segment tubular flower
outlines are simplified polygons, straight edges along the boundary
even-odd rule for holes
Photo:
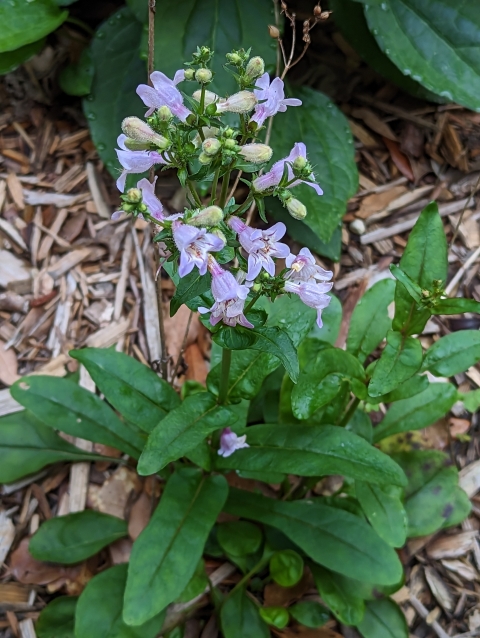
[[[284,169],[286,163],[291,164],[299,157],[306,159],[306,147],[304,143],[295,143],[293,149],[287,157],[275,163],[269,171],[263,175],[255,179],[252,183],[254,190],[258,192],[262,192],[278,185],[281,181]],[[315,175],[311,173],[308,181],[298,179],[289,184],[289,188],[296,186],[303,183],[313,188],[318,195],[322,195],[323,191],[318,184],[314,183]],[[292,167],[288,165],[288,176],[289,180],[294,180],[294,175]]]
[[[170,80],[163,72],[155,71],[150,75],[153,87],[143,84],[139,85],[136,92],[148,108],[146,115],[151,115],[155,110],[167,105],[173,114],[184,122],[191,113],[189,109],[184,106],[182,93],[177,89],[176,85],[185,79],[185,74],[184,70],[180,70],[175,73],[174,79]]]
[[[179,276],[183,277],[190,273],[196,265],[201,275],[205,274],[207,270],[209,251],[220,251],[225,245],[221,239],[211,233],[207,233],[204,228],[198,228],[185,224],[180,221],[174,221],[172,227],[174,240],[176,245],[180,252],[180,260],[178,272]]]
[[[161,135],[152,130],[152,128],[145,122],[139,118],[132,116],[124,119],[122,123],[122,131],[130,138],[137,142],[148,144],[154,144],[162,150],[164,150],[170,146],[170,141]]]
[[[263,101],[255,107],[255,112],[250,121],[256,122],[260,128],[267,118],[274,115],[279,112],[285,112],[288,106],[299,106],[302,104],[301,100],[293,98],[285,98],[284,91],[284,83],[281,79],[277,77],[270,84],[270,79],[268,73],[264,73],[257,81],[255,86],[254,93],[258,101]]]
[[[252,110],[255,106],[257,102],[257,99],[253,93],[249,91],[241,91],[232,95],[224,101],[217,102],[217,113],[229,112],[238,113],[246,113]]]
[[[300,251],[298,255],[290,254],[286,259],[286,266],[290,269],[285,275],[285,279],[297,283],[303,282],[312,283],[319,281],[331,281],[334,272],[325,270],[316,264],[315,260],[311,252],[308,248],[304,247]]]
[[[125,144],[126,136],[122,133],[117,139],[117,143],[120,149],[116,149],[118,159],[124,170],[122,172],[116,183],[118,189],[122,192],[124,191],[127,174],[142,173],[147,171],[156,164],[164,164],[168,163],[163,158],[159,152],[143,150],[135,151],[129,150]]]
[[[271,147],[265,144],[257,143],[251,143],[243,146],[239,152],[240,155],[244,157],[246,161],[253,163],[261,163],[266,162],[270,160],[273,152]]]
[[[287,280],[285,283],[285,292],[293,293],[298,295],[303,303],[317,311],[317,325],[321,328],[323,324],[322,319],[322,311],[329,305],[331,298],[326,294],[333,287],[333,283],[314,283],[302,281],[300,282],[291,281]]]
[[[143,201],[148,208],[151,216],[158,221],[163,221],[166,217],[163,213],[163,206],[159,199],[155,196],[155,186],[158,177],[155,175],[154,181],[150,182],[148,179],[144,178],[138,182],[137,187],[141,190]]]
[[[228,457],[232,455],[236,450],[244,448],[248,448],[249,446],[246,442],[246,435],[241,436],[237,436],[230,428],[225,428],[222,433],[220,439],[220,447],[217,453],[221,456]]]

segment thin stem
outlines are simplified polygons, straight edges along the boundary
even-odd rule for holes
[[[243,172],[244,171],[240,170],[237,175],[233,185],[228,195],[227,200],[228,201],[233,197]]]
[[[202,84],[200,102],[199,108],[199,112],[202,116],[204,114],[205,104],[205,84]],[[201,128],[200,127],[199,132],[201,132]],[[201,134],[200,137],[202,137]]]
[[[250,310],[252,309],[256,302],[259,298],[261,294],[261,292],[258,292],[249,303],[246,308],[245,307],[244,314],[245,314]]]
[[[194,199],[197,204],[197,205],[202,206],[202,203],[193,183],[189,180],[187,180],[187,184]]]
[[[250,206],[254,197],[253,193],[249,193],[248,197],[247,198],[244,202],[235,212],[236,216],[244,213]]]
[[[258,572],[267,564],[270,558],[270,554],[268,557],[262,557],[258,563],[235,585],[225,597],[222,602],[222,606],[234,593],[234,592],[241,588],[245,584]]]
[[[210,204],[214,204],[216,200],[216,194],[221,166],[219,166],[215,172],[212,184],[211,195],[211,199]]]
[[[222,182],[222,187],[219,205],[219,207],[223,209],[225,206],[227,199],[227,195],[229,182],[230,174],[231,171],[227,171],[224,176]]]
[[[173,385],[176,376],[182,359],[183,354],[185,350],[187,340],[192,319],[194,313],[191,311],[189,315],[185,332],[182,342],[181,348],[172,374],[171,381],[171,385]]]
[[[225,404],[227,398],[229,385],[229,377],[231,362],[232,352],[230,349],[224,348],[222,351],[222,355],[221,374],[219,391],[218,402],[220,404]]]
[[[150,76],[154,69],[154,50],[155,28],[155,20],[156,0],[148,0],[148,10],[149,8],[148,17],[148,62],[147,66],[148,72],[148,80],[150,85],[152,86],[150,79]]]
[[[361,400],[357,397],[355,397],[350,404],[346,412],[341,420],[339,424],[340,427],[345,427],[349,422],[353,416]]]
[[[454,233],[450,242],[449,247],[450,248],[452,247],[456,238],[466,210],[469,204],[471,199],[476,192],[480,184],[480,174],[473,189],[470,193],[461,212],[460,216],[455,228]]]

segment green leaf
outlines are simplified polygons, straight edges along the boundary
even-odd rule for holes
[[[402,269],[397,266],[392,264],[390,267],[390,271],[393,275],[404,287],[413,300],[420,304],[422,298],[422,290],[419,285],[410,278]]]
[[[275,326],[282,328],[287,332],[293,343],[297,348],[301,342],[309,333],[315,324],[316,316],[315,310],[306,307],[297,295],[283,295],[275,300],[273,303],[264,297],[257,302],[256,307],[263,308],[268,314],[268,319],[267,323],[268,327]]]
[[[38,53],[43,47],[45,43],[45,39],[44,38],[26,45],[14,50],[0,53],[0,75],[8,74],[15,70],[19,66]]]
[[[274,553],[270,560],[269,565],[270,575],[275,582],[283,587],[291,587],[297,584],[302,578],[304,570],[304,562],[302,558],[296,551],[289,549],[284,549]]]
[[[274,500],[258,494],[231,489],[224,509],[227,513],[264,523],[278,529],[316,562],[337,572],[369,582],[381,584],[395,584],[401,579],[402,567],[394,550],[378,537],[368,524],[348,512],[320,504],[314,500],[287,502]]]
[[[391,406],[383,420],[374,430],[374,442],[376,443],[384,438],[403,432],[421,429],[429,426],[447,413],[451,408],[458,398],[456,388],[448,383],[432,383],[422,392],[408,399],[399,401]]]
[[[390,392],[375,399],[375,402],[382,403],[391,403],[410,398],[422,392],[429,387],[428,377],[425,375],[415,375]]]
[[[335,295],[329,295],[331,300],[330,303],[322,313],[323,326],[320,329],[315,321],[314,325],[308,336],[310,338],[319,340],[334,345],[339,334],[342,318],[342,306],[340,301]]]
[[[323,626],[330,618],[328,611],[324,606],[317,602],[312,600],[304,600],[292,605],[288,610],[291,616],[299,623],[310,628],[315,628]]]
[[[389,599],[373,601],[367,603],[363,620],[358,625],[358,629],[364,638],[409,638],[409,632],[406,620],[403,613],[396,603]]]
[[[148,4],[143,1],[145,0],[127,0],[126,4],[130,9],[135,16],[136,19],[140,22],[146,24],[148,23]]]
[[[467,393],[459,395],[460,400],[463,402],[465,409],[472,413],[476,412],[480,406],[480,389],[476,389],[478,390],[471,391]]]
[[[50,464],[62,461],[98,461],[106,458],[99,455],[85,452],[67,442],[56,434],[54,430],[46,426],[27,411],[22,411],[0,418],[0,483],[7,483],[15,481],[22,477],[35,472]]]
[[[204,476],[196,469],[186,468],[177,471],[169,480],[161,498],[160,503],[147,526],[134,543],[130,563],[125,595],[124,618],[129,625],[140,625],[156,615],[179,596],[188,584],[202,555],[206,540],[225,501],[228,491],[228,484],[223,476]]]
[[[75,620],[75,638],[155,638],[159,633],[163,623],[165,614],[163,612],[148,619],[145,623],[135,627],[127,626],[122,618],[122,611],[124,603],[124,596],[127,580],[128,564],[122,564],[110,568],[98,574],[88,582],[78,601]]]
[[[11,394],[18,402],[29,410],[46,425],[71,435],[114,447],[128,453],[134,458],[138,458],[139,451],[144,446],[144,439],[118,418],[112,410],[99,397],[68,379],[38,375],[32,375],[16,382],[11,388]]]
[[[199,274],[198,268],[195,268],[191,273],[180,279],[176,289],[175,294],[171,300],[170,307],[170,316],[173,317],[182,305],[210,290],[211,284],[211,276],[209,273],[202,275]]]
[[[270,607],[263,607],[259,608],[259,613],[262,619],[268,624],[277,628],[281,629],[287,626],[290,618],[289,613],[284,607],[274,606]]]
[[[0,23],[2,27],[0,35],[0,53],[12,51],[29,44],[36,42],[56,29],[64,22],[68,15],[68,11],[61,11],[55,3],[50,0],[36,0],[32,2],[28,0],[16,0],[15,6],[5,1],[0,3]]]
[[[224,552],[233,556],[244,556],[255,553],[260,547],[262,542],[262,533],[259,527],[247,521],[237,521],[233,522],[228,522],[220,524],[217,529],[217,539]]]
[[[90,93],[94,72],[90,50],[88,48],[83,50],[77,63],[69,65],[62,69],[59,75],[59,83],[62,90],[69,95],[78,96],[83,96]]]
[[[205,569],[205,561],[201,558],[198,563],[193,575],[186,587],[181,594],[176,600],[175,602],[184,603],[191,600],[204,592],[209,585],[209,581]]]
[[[296,186],[293,192],[307,207],[308,213],[304,223],[324,242],[328,242],[345,212],[348,200],[355,194],[358,184],[358,173],[354,159],[353,138],[347,121],[341,111],[323,94],[307,87],[295,88],[293,96],[302,100],[302,108],[289,108],[286,113],[275,118],[273,126],[273,136],[276,141],[275,159],[287,156],[295,143],[301,140],[306,144],[309,160],[324,192],[323,196],[318,196],[312,188],[305,185]]]
[[[404,74],[410,76],[429,90],[439,95],[473,110],[480,110],[480,73],[479,56],[480,52],[478,34],[480,27],[480,17],[475,4],[458,4],[453,0],[425,0],[420,4],[406,0],[390,0],[380,3],[369,3],[365,3],[364,10],[368,25],[380,48]]]
[[[401,547],[405,544],[406,538],[406,515],[400,498],[396,495],[374,484],[361,481],[356,481],[356,495],[368,520],[380,537],[393,547]]]
[[[141,476],[155,473],[171,462],[176,460],[195,448],[210,434],[215,431],[234,424],[237,418],[234,412],[225,406],[217,405],[216,397],[209,393],[205,392],[187,397],[180,405],[169,413],[154,429],[150,435],[140,458],[137,470]]]
[[[480,331],[476,330],[461,330],[463,331],[454,332],[442,337],[431,346],[428,350],[423,361],[422,370],[428,370],[437,376],[442,376],[449,377],[464,371],[477,363],[480,359]]]
[[[388,308],[394,299],[395,285],[392,279],[385,279],[376,283],[365,293],[356,306],[352,314],[347,341],[347,351],[358,358],[362,364],[377,347],[385,337],[391,326],[391,320],[388,314]]]
[[[61,596],[51,601],[41,612],[35,626],[36,634],[38,638],[75,638],[74,630],[75,616],[75,611],[78,598],[76,597]]]
[[[219,469],[234,469],[244,471],[271,471],[309,476],[324,476],[330,474],[342,474],[350,477],[382,484],[391,483],[405,486],[406,480],[401,470],[389,457],[370,445],[363,439],[355,434],[337,426],[322,426],[274,424],[253,426],[247,429],[247,441],[250,447],[237,450],[232,456],[215,458],[215,466]]]
[[[90,510],[53,518],[45,521],[31,539],[29,545],[29,551],[36,560],[66,564],[74,564],[95,555],[103,548],[128,534],[126,521],[113,516]]]
[[[390,392],[413,376],[421,368],[422,358],[422,349],[420,341],[412,337],[405,337],[400,333],[392,330],[387,333],[386,344],[381,356],[376,365],[370,382],[368,388],[369,395],[374,398]]]
[[[361,597],[357,596],[349,588],[344,586],[342,577],[318,565],[311,564],[310,566],[315,582],[315,584],[323,600],[327,605],[338,620],[344,624],[349,625],[357,625],[362,619],[365,612],[365,604]]]
[[[468,312],[480,314],[480,303],[473,299],[457,298],[448,298],[446,299],[440,299],[431,310],[433,315],[443,315],[460,314]]]
[[[83,364],[109,403],[132,423],[148,433],[172,410],[178,406],[180,402],[178,395],[168,383],[162,379],[152,370],[135,359],[113,349],[93,348],[85,348],[80,350],[72,350],[69,354]]]
[[[270,632],[267,626],[260,616],[258,608],[255,604],[246,594],[244,588],[239,588],[230,595],[220,609],[220,620],[223,634],[225,638],[238,638],[242,637],[261,638],[269,638]]]
[[[83,100],[83,110],[88,121],[92,138],[100,157],[113,177],[119,177],[120,168],[115,151],[117,138],[121,130],[121,122],[125,117],[133,115],[144,118],[145,108],[135,91],[138,85],[147,80],[146,63],[139,57],[140,44],[143,28],[127,7],[123,7],[98,27],[90,46],[94,72],[91,94]]]

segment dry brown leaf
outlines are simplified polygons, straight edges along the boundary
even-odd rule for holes
[[[135,541],[143,530],[147,525],[150,519],[152,511],[152,499],[143,491],[140,496],[131,508],[128,525],[128,530],[130,538]]]
[[[265,606],[286,606],[299,599],[310,589],[314,586],[313,578],[310,570],[306,568],[301,580],[295,585],[291,587],[283,587],[274,582],[267,585],[264,590],[264,602]]]
[[[401,151],[398,143],[392,140],[385,136],[383,136],[383,140],[389,151],[392,160],[395,165],[404,176],[411,181],[415,181],[415,177],[411,166],[410,161],[406,155]]]
[[[29,538],[24,538],[16,549],[12,554],[8,565],[10,572],[19,583],[30,584],[43,585],[62,580],[64,583],[67,579],[72,580],[81,572],[81,564],[74,567],[65,567],[61,565],[39,561],[33,558],[28,550]]]
[[[185,351],[184,358],[187,366],[186,377],[187,380],[194,380],[201,384],[205,384],[208,373],[209,372],[207,364],[197,343],[192,343]]]
[[[168,352],[175,364],[177,361],[184,339],[187,326],[191,311],[186,305],[182,305],[173,317],[169,317],[169,304],[164,304],[164,323]],[[186,342],[187,347],[196,341],[199,329],[199,321],[197,313],[192,316]]]
[[[456,438],[460,435],[466,434],[470,428],[471,425],[470,420],[453,417],[449,418],[449,427],[452,438]]]
[[[132,549],[133,545],[133,541],[128,538],[122,538],[107,547],[109,552],[111,560],[114,565],[127,563],[129,562]]]
[[[20,377],[17,372],[18,370],[18,364],[15,352],[12,347],[5,351],[5,342],[0,340],[0,381],[6,385],[9,386],[16,382]]]
[[[126,506],[132,492],[140,493],[142,486],[141,482],[135,471],[126,467],[120,467],[107,479],[101,487],[93,484],[89,486],[88,493],[88,504],[92,509],[124,519]]]

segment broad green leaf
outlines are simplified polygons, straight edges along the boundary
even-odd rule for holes
[[[260,607],[258,611],[262,619],[268,624],[279,629],[285,628],[288,624],[290,619],[289,613],[284,607],[276,606],[271,607]]]
[[[369,395],[374,398],[390,392],[406,381],[411,377],[420,369],[422,362],[422,349],[420,341],[411,337],[407,337],[398,332],[392,330],[387,333],[386,344],[381,356],[376,365],[370,382],[368,388]]]
[[[217,405],[217,398],[210,393],[204,392],[187,397],[178,407],[171,411],[151,432],[141,456],[137,468],[140,475],[148,475],[157,472],[170,462],[176,460],[195,448],[210,434],[215,431],[234,424],[238,417],[228,407]]]
[[[128,565],[122,564],[110,568],[98,574],[88,582],[78,601],[75,619],[75,638],[155,638],[159,633],[163,623],[165,614],[152,615],[145,623],[134,627],[127,625],[122,618],[122,611],[124,603],[124,594],[126,586]]]
[[[211,275],[208,273],[204,275],[200,275],[196,267],[191,273],[180,279],[176,288],[175,294],[171,300],[170,305],[170,317],[174,316],[181,306],[211,289]]]
[[[387,394],[376,397],[375,401],[379,403],[391,403],[410,398],[426,390],[429,385],[428,377],[425,375],[415,375]]]
[[[56,434],[52,428],[46,426],[27,411],[22,411],[0,418],[0,483],[8,483],[35,472],[50,464],[62,461],[98,461],[106,458],[99,455],[85,452],[67,442]]]
[[[262,533],[259,527],[247,521],[236,521],[234,522],[226,522],[219,525],[217,529],[217,538],[220,545],[225,552],[233,556],[243,556],[254,553],[260,548],[262,541]]]
[[[224,509],[227,513],[264,523],[278,529],[316,562],[328,568],[361,580],[383,584],[395,584],[401,579],[402,567],[394,550],[381,540],[368,524],[350,513],[309,500],[287,502],[270,499],[264,496],[235,489],[231,489]]]
[[[401,71],[431,91],[451,101],[455,101],[473,110],[480,110],[480,47],[478,35],[480,28],[480,18],[476,4],[459,4],[452,0],[422,0],[416,3],[409,0],[389,0],[379,3],[369,3],[365,1],[364,10],[368,25],[380,48]]]
[[[390,279],[385,279],[378,282],[364,294],[354,309],[351,319],[347,342],[347,351],[358,358],[360,362],[364,363],[366,359],[382,341],[391,327],[391,320],[388,314],[388,308],[394,299],[395,285],[394,281]]]
[[[139,52],[143,28],[127,7],[123,7],[98,27],[90,46],[94,72],[91,93],[83,101],[83,110],[88,121],[92,138],[100,157],[113,177],[117,178],[121,172],[115,151],[117,138],[121,131],[121,122],[125,117],[133,115],[144,118],[145,108],[135,91],[139,84],[146,82],[147,74],[145,61],[140,58]],[[136,176],[138,182],[140,176]]]
[[[432,201],[422,212],[409,236],[408,242],[399,264],[400,268],[415,282],[423,289],[431,291],[434,280],[439,280],[445,283],[447,275],[447,245],[442,221],[438,211],[438,205]],[[421,333],[431,313],[424,309],[417,309],[417,304],[412,299],[402,284],[397,281],[395,296],[395,316],[393,322],[393,329],[400,331],[407,335]]]
[[[314,628],[323,626],[330,618],[328,611],[324,606],[317,602],[312,600],[303,600],[289,607],[288,610],[291,616],[299,623],[307,627]]]
[[[371,444],[373,439],[373,426],[369,415],[361,409],[357,409],[348,423],[346,424],[345,429],[361,437]]]
[[[296,88],[292,96],[302,100],[302,107],[288,109],[286,113],[276,117],[273,126],[273,137],[276,141],[275,152],[275,159],[279,159],[288,155],[296,142],[300,140],[306,144],[309,160],[324,192],[323,196],[318,196],[312,188],[305,185],[294,187],[293,194],[307,206],[308,214],[303,222],[323,241],[328,243],[345,212],[348,200],[355,194],[358,184],[358,173],[354,160],[353,138],[347,121],[341,111],[324,94],[306,87]]]
[[[62,90],[69,95],[80,96],[88,95],[90,93],[94,71],[90,50],[87,48],[83,50],[77,63],[72,63],[62,69],[59,75],[59,83]]]
[[[22,64],[38,53],[43,47],[45,43],[45,39],[43,38],[14,50],[0,53],[0,75],[10,73]]]
[[[53,518],[45,521],[31,539],[29,545],[29,553],[38,560],[66,564],[74,564],[95,555],[103,548],[128,534],[126,521],[113,516],[90,510],[83,511]]]
[[[382,484],[391,483],[398,485],[406,485],[406,480],[400,468],[387,456],[355,434],[337,426],[322,426],[273,424],[253,426],[247,429],[247,442],[250,447],[237,450],[234,454],[228,457],[218,457],[215,461],[215,466],[219,469],[233,469],[245,471],[273,471],[304,476],[322,476],[330,474],[338,474]]]
[[[35,630],[37,638],[75,638],[74,630],[75,618],[75,613],[78,597],[61,596],[51,601],[42,611],[35,625]]]
[[[461,330],[463,331],[454,332],[442,337],[437,341],[428,349],[423,362],[422,370],[428,370],[437,376],[444,376],[449,377],[464,371],[477,363],[480,359],[480,331],[476,330]]]
[[[421,287],[406,274],[401,268],[397,266],[392,264],[390,267],[390,272],[392,273],[396,280],[400,282],[404,287],[407,292],[410,296],[415,302],[420,303],[422,299],[422,291]]]
[[[145,0],[127,0],[126,4],[131,10],[135,16],[138,21],[145,24],[148,23],[148,4],[143,1]]]
[[[385,600],[371,601],[367,603],[363,620],[356,626],[364,638],[409,638],[409,632],[405,616],[401,610],[395,602],[389,599],[383,599]]]
[[[2,27],[0,35],[0,53],[14,50],[37,41],[52,32],[64,22],[68,15],[68,11],[61,11],[53,0],[15,0],[13,7],[9,1],[4,0],[0,5],[0,23]]]
[[[474,413],[479,409],[480,405],[480,389],[479,389],[463,394],[459,394],[459,399],[463,402],[465,409],[472,413]]]
[[[178,598],[177,598],[175,602],[184,603],[189,601],[201,594],[209,587],[209,581],[205,569],[205,561],[201,558],[198,563],[193,575],[186,587]]]
[[[238,638],[242,637],[261,638],[269,638],[270,632],[267,626],[260,616],[258,607],[255,604],[247,595],[244,588],[239,588],[225,601],[220,610],[220,621],[223,634],[225,638]]]
[[[383,420],[374,430],[374,439],[375,443],[389,436],[403,432],[420,429],[429,426],[447,413],[458,398],[456,388],[448,383],[432,383],[422,392],[410,398],[399,401],[391,406]]]
[[[16,382],[11,388],[11,394],[18,402],[29,410],[46,425],[71,435],[117,448],[137,458],[145,442],[143,438],[118,418],[114,412],[99,397],[68,379],[38,375],[32,375]]]
[[[152,370],[135,359],[113,349],[93,348],[86,348],[79,350],[70,351],[70,355],[82,363],[92,377],[95,383],[111,405],[130,421],[148,433],[164,418],[166,414],[178,406],[180,402],[178,395],[168,383],[162,379]]]
[[[134,543],[130,563],[125,595],[124,618],[128,624],[136,626],[146,622],[161,611],[181,594],[189,582],[202,555],[206,540],[225,501],[228,491],[228,484],[223,476],[203,476],[199,470],[187,468],[179,470],[169,479],[158,506],[149,523]]]
[[[315,582],[315,584],[323,600],[327,605],[338,620],[344,624],[349,625],[357,625],[362,619],[365,612],[365,604],[361,597],[357,596],[346,587],[344,585],[342,577],[337,574],[318,565],[312,564],[310,566]]]
[[[302,557],[295,551],[291,549],[283,549],[274,553],[269,562],[269,569],[271,577],[275,582],[283,587],[291,587],[297,584],[302,578],[304,571],[304,562]]]
[[[368,520],[380,537],[393,547],[402,547],[406,540],[406,515],[400,498],[396,495],[389,493],[389,491],[374,484],[362,481],[356,481],[356,495]]]
[[[401,452],[393,455],[396,461],[404,470],[408,479],[408,484],[405,488],[405,495],[407,498],[418,491],[439,472],[446,467],[451,466],[451,461],[445,453],[434,450],[413,450],[408,452]]]
[[[297,385],[292,390],[292,407],[294,415],[300,419],[306,419],[336,396],[340,388],[342,379],[352,380],[357,382],[353,389],[354,393],[364,388],[363,383],[365,379],[365,373],[363,367],[355,357],[339,348],[328,348],[319,352],[316,357],[309,362],[301,372]]]
[[[315,324],[316,316],[316,311],[304,305],[297,295],[283,295],[275,300],[273,303],[264,297],[259,300],[255,307],[263,308],[267,312],[268,316],[267,326],[276,326],[285,330],[288,334],[295,346],[298,347],[301,342],[309,333]]]
[[[480,314],[480,303],[473,299],[457,298],[449,298],[445,299],[440,299],[432,309],[431,311],[433,315],[444,315],[459,314],[469,312]]]
[[[334,345],[339,334],[342,318],[342,306],[340,300],[335,295],[329,295],[331,300],[329,305],[322,313],[323,326],[320,329],[315,321],[312,329],[309,334],[309,338],[316,339]]]

